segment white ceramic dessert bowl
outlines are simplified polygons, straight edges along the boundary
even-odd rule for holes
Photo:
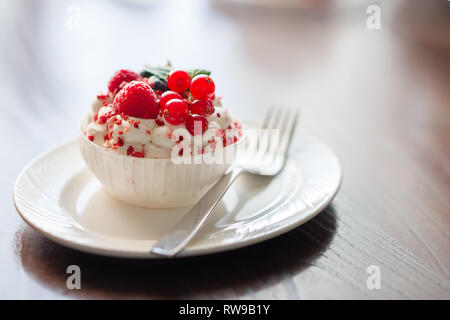
[[[171,208],[189,206],[193,205],[222,177],[232,164],[230,161],[222,163],[176,164],[170,159],[162,159],[140,158],[119,154],[96,144],[88,140],[83,133],[88,121],[84,118],[80,124],[80,134],[79,145],[81,154],[87,166],[112,196],[126,203],[141,207],[154,208]],[[239,144],[244,140],[243,136],[237,143],[224,148],[224,152],[234,152]]]

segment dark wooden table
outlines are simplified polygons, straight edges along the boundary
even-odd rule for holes
[[[336,298],[405,298],[450,299],[450,86],[450,3],[446,1],[420,1],[376,2],[381,9],[381,30],[370,30],[366,25],[368,3],[353,5],[331,1],[317,7],[309,1],[298,9],[281,9],[229,4],[225,1],[158,1],[145,5],[129,5],[122,1],[24,1],[2,2],[0,9],[1,166],[0,257],[0,297],[16,299],[105,298],[238,298],[285,299]],[[176,65],[199,66],[213,70],[218,92],[224,96],[227,106],[240,116],[258,118],[269,105],[284,104],[299,106],[303,113],[300,134],[307,132],[319,136],[335,150],[342,163],[344,174],[342,189],[329,207],[308,223],[275,239],[232,252],[168,261],[140,261],[113,259],[86,254],[65,248],[46,239],[23,222],[15,211],[12,200],[13,184],[20,170],[41,151],[76,136],[76,122],[87,109],[97,91],[101,90],[112,72],[122,67],[139,68],[146,63],[164,63],[168,57]],[[69,290],[66,286],[66,267],[72,264],[80,265],[82,272],[82,290]],[[367,268],[372,265],[379,266],[382,288],[369,290]]]

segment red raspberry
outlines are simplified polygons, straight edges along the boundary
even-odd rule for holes
[[[115,72],[111,78],[108,83],[108,88],[110,92],[113,92],[119,89],[119,87],[122,83],[123,82],[130,82],[134,80],[138,80],[140,77],[140,75],[132,71],[124,69]]]
[[[130,116],[147,119],[156,119],[159,112],[159,108],[156,97],[149,84],[138,81],[132,81],[123,88],[116,96],[114,100],[113,107],[116,113],[120,114],[123,113]]]

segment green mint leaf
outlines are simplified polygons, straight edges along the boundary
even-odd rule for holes
[[[207,70],[201,69],[188,69],[187,72],[191,78],[191,79],[198,75],[203,74],[210,76],[211,72]]]
[[[147,77],[155,76],[159,78],[161,80],[165,82],[167,81],[168,74],[170,73],[171,69],[168,67],[155,67],[145,66],[143,70],[140,74],[143,77]]]

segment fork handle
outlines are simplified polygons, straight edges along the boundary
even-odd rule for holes
[[[200,229],[207,219],[211,214],[228,189],[235,180],[244,170],[240,168],[235,168],[223,176],[199,201],[196,205],[195,204],[174,227],[172,230],[167,233],[152,247],[151,252],[160,255],[168,257],[173,257],[183,249]]]

